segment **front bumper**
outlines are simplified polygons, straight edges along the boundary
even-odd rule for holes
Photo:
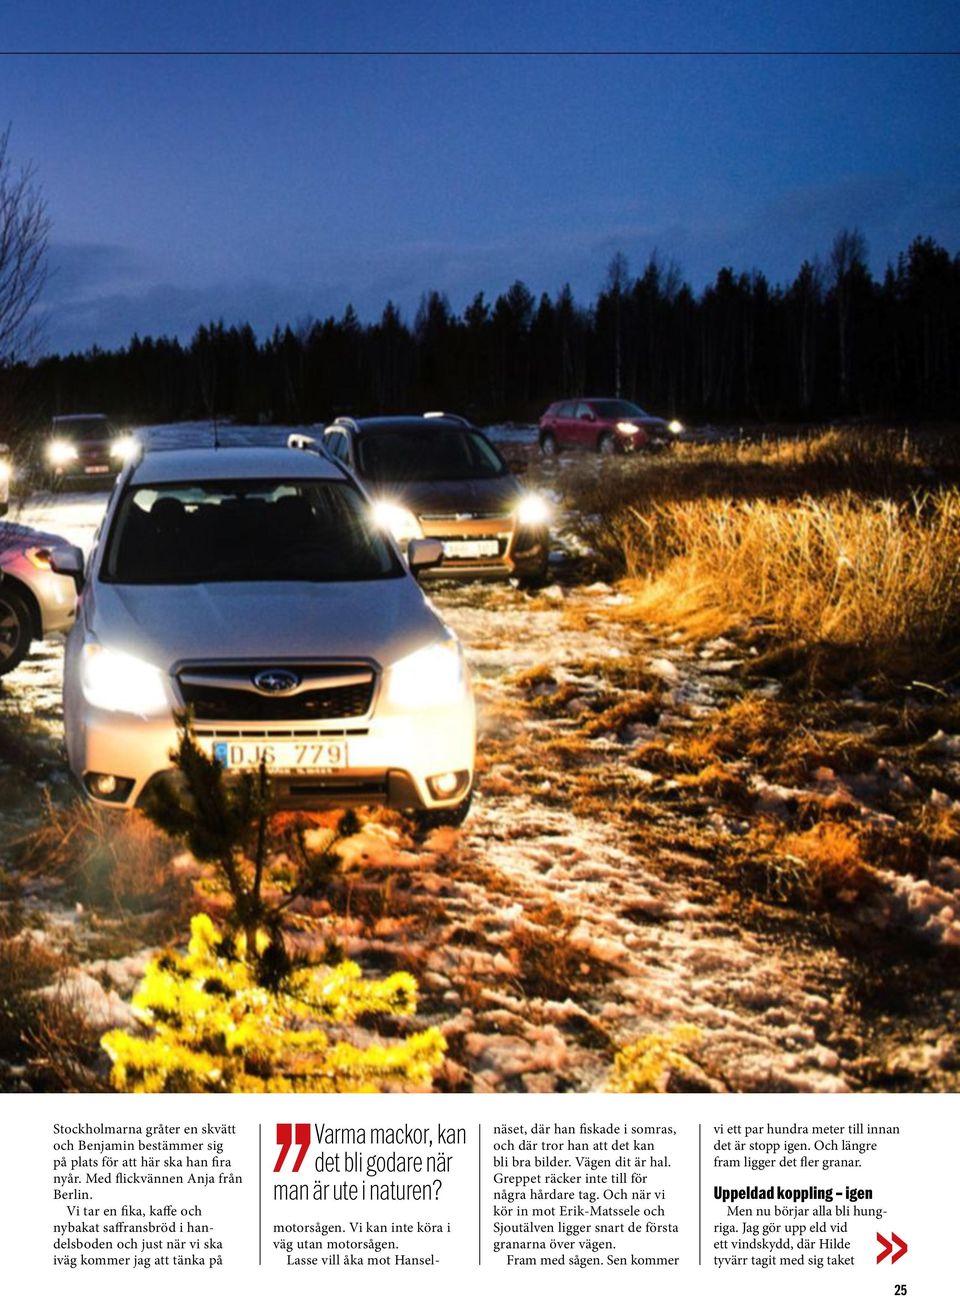
[[[277,806],[308,810],[361,805],[385,805],[404,810],[446,809],[458,806],[469,794],[473,779],[475,750],[475,708],[469,691],[460,703],[423,709],[415,713],[378,715],[362,721],[315,725],[273,722],[233,724],[197,722],[191,730],[198,745],[209,753],[217,740],[253,743],[284,739],[312,742],[337,740],[347,746],[347,763],[344,768],[270,772]],[[68,735],[71,770],[84,787],[88,797],[102,806],[134,808],[154,780],[173,776],[173,756],[179,740],[172,714],[148,719],[103,710],[85,705],[74,733]],[[427,781],[450,771],[462,776],[452,797],[434,797]],[[123,796],[98,797],[89,784],[91,775],[114,775]]]
[[[483,579],[533,576],[545,574],[549,558],[549,530],[546,526],[522,527],[510,517],[459,519],[420,517],[419,521],[425,538],[438,539],[455,547],[464,543],[482,542],[489,548],[496,544],[497,553],[470,557],[445,554],[442,564],[425,575],[442,578]]]
[[[53,466],[50,471],[56,480],[73,482],[86,481],[98,483],[103,490],[119,473],[121,467],[110,461],[92,462],[80,465],[75,462],[59,466]]]
[[[113,454],[110,441],[96,440],[71,440],[75,452],[74,457],[62,462],[53,462],[48,453],[44,453],[44,467],[55,481],[68,481],[75,483],[82,480],[98,483],[103,487],[111,483],[123,467],[123,461]]]

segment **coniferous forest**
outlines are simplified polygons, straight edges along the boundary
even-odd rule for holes
[[[519,278],[491,302],[480,292],[459,311],[441,291],[425,291],[412,321],[388,301],[377,321],[364,324],[349,304],[339,318],[300,320],[259,339],[249,324],[218,321],[199,327],[190,341],[136,335],[120,350],[43,357],[19,372],[24,425],[37,426],[55,413],[101,409],[120,421],[159,422],[215,416],[246,422],[311,423],[342,413],[366,414],[439,408],[457,410],[480,422],[535,420],[549,401],[575,394],[619,394],[659,413],[694,421],[806,421],[829,417],[939,419],[954,417],[960,395],[960,259],[928,237],[917,237],[878,280],[868,267],[866,242],[858,230],[842,230],[824,259],[805,261],[790,285],[772,285],[761,272],[739,273],[725,266],[702,292],[693,292],[676,264],[654,254],[636,275],[620,253],[610,261],[602,287],[591,304],[577,301],[568,286],[537,298]]]

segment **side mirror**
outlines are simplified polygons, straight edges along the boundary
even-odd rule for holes
[[[426,569],[439,566],[443,560],[443,548],[441,540],[429,538],[411,539],[407,546],[407,560],[411,573],[415,575],[419,572]]]
[[[72,577],[78,591],[82,588],[84,581],[84,573],[85,563],[83,551],[79,547],[71,545],[60,545],[52,548],[50,552],[50,566],[53,571],[61,575]]]

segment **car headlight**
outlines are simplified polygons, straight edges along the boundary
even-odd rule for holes
[[[89,704],[106,710],[122,712],[143,716],[158,715],[169,709],[163,674],[158,668],[130,654],[106,648],[96,642],[83,645],[81,664],[81,683],[84,696]]]
[[[9,483],[13,472],[11,462],[5,458],[0,458],[0,485]]]
[[[398,544],[403,548],[410,539],[419,539],[423,537],[423,530],[416,516],[406,507],[391,501],[380,500],[373,503],[373,517],[376,524],[383,529],[391,532]]]
[[[124,463],[132,457],[138,446],[137,439],[129,435],[125,435],[117,438],[112,442],[110,450],[111,457]]]
[[[619,421],[616,425],[617,430],[624,434],[635,434],[640,430],[638,425],[630,421]]]
[[[684,430],[684,425],[678,419],[674,419],[669,422],[668,427],[670,433],[676,435],[680,433]]]
[[[550,510],[548,503],[543,497],[533,493],[529,493],[521,497],[518,503],[516,513],[518,522],[522,525],[528,527],[536,527],[549,522]]]
[[[71,443],[61,439],[50,441],[47,447],[46,453],[48,461],[55,467],[63,467],[77,458],[78,453],[76,447]]]
[[[460,701],[464,696],[466,688],[466,674],[462,650],[458,641],[451,638],[425,647],[394,664],[389,673],[388,696],[391,703],[403,708],[416,708],[446,705]]]

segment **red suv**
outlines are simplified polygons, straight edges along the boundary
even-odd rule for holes
[[[581,398],[552,403],[539,421],[539,441],[542,455],[553,458],[562,449],[582,447],[593,449],[602,454],[662,449],[682,428],[681,424],[650,415],[633,403],[617,398]]]

